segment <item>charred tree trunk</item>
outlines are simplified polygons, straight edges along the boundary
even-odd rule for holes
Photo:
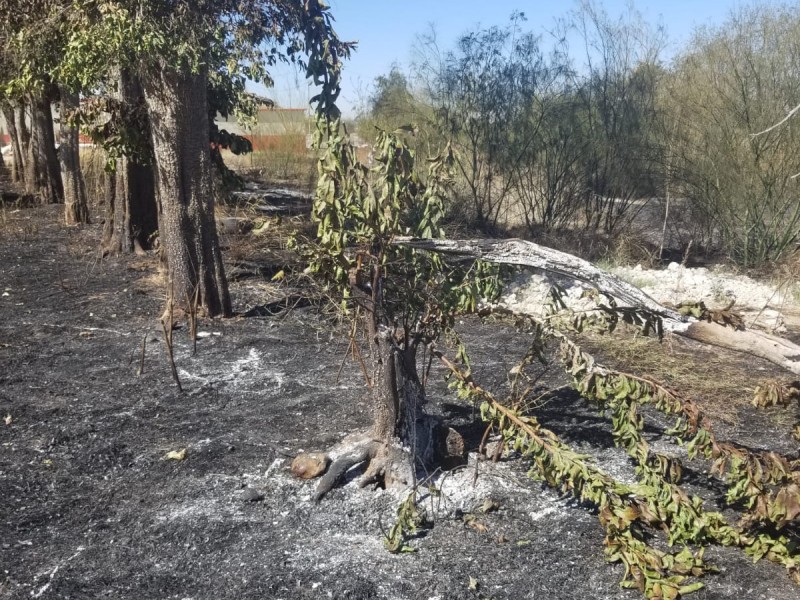
[[[68,123],[69,114],[79,108],[79,96],[63,86],[60,90],[60,125],[59,138],[60,144],[58,156],[60,162],[65,206],[65,221],[67,225],[90,223],[87,195],[85,184],[80,165],[80,156],[79,133],[77,127]]]
[[[26,191],[31,194],[39,196],[43,203],[59,203],[63,201],[64,195],[60,169],[55,147],[53,121],[50,101],[46,94],[31,99],[30,105],[31,111],[31,124],[30,139],[25,166],[25,179]]]
[[[328,471],[320,481],[314,499],[319,500],[341,481],[347,471],[354,466],[365,462],[369,463],[361,480],[362,486],[374,483],[386,487],[396,485],[407,487],[415,485],[418,472],[430,473],[435,463],[449,462],[453,457],[448,455],[446,443],[456,433],[443,426],[438,419],[424,412],[426,401],[424,389],[418,377],[416,350],[416,342],[403,332],[382,319],[380,291],[369,294],[358,288],[353,288],[353,296],[364,310],[370,347],[368,356],[372,366],[369,384],[372,425],[367,433],[348,437],[338,447],[331,451],[333,461]],[[379,281],[372,288],[380,290],[382,286]]]
[[[26,118],[27,110],[25,104],[20,103],[14,106],[14,119],[17,136],[18,146],[17,151],[19,154],[19,169],[18,173],[19,177],[18,182],[25,182],[26,165],[30,142],[30,129]]]
[[[12,152],[12,163],[9,170],[12,182],[22,182],[24,175],[24,163],[23,158],[25,151],[17,124],[16,114],[18,109],[8,102],[3,102],[0,106],[8,130]]]
[[[165,69],[148,76],[144,83],[145,100],[151,124],[156,173],[156,188],[162,211],[160,238],[166,250],[169,280],[176,302],[187,305],[197,292],[201,305],[209,316],[231,316],[232,309],[215,222],[208,121],[207,73],[202,70],[196,74]]]
[[[106,219],[101,247],[103,254],[142,253],[151,248],[158,228],[158,206],[156,200],[155,184],[152,163],[140,164],[135,158],[123,156],[117,160],[115,173],[107,174],[106,189]],[[137,109],[144,104],[143,92],[139,81],[123,70],[119,79],[118,98],[123,105],[123,112],[133,112],[144,115],[144,111]],[[150,127],[149,122],[139,123],[140,128],[148,133],[149,138]],[[152,160],[152,153],[145,153],[144,160]]]

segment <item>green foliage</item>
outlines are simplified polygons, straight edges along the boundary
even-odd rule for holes
[[[546,64],[536,37],[521,30],[524,14],[515,12],[508,26],[480,29],[467,33],[459,39],[455,50],[441,54],[434,38],[429,39],[420,50],[419,78],[424,82],[427,101],[433,108],[432,121],[435,128],[444,139],[450,139],[457,148],[456,158],[461,186],[476,224],[487,231],[494,231],[508,207],[508,200],[515,182],[514,173],[533,142],[541,116],[536,108],[540,97],[551,84],[557,70]]]
[[[496,268],[476,262],[466,268],[449,266],[440,257],[393,244],[395,236],[442,237],[441,221],[444,215],[444,205],[451,183],[452,152],[448,146],[439,156],[429,160],[424,180],[416,171],[416,155],[403,140],[405,136],[413,134],[411,129],[379,133],[375,151],[376,166],[372,170],[359,162],[344,130],[336,124],[318,164],[318,181],[312,216],[317,225],[317,246],[311,250],[310,272],[321,274],[335,292],[345,299],[361,294],[372,298],[386,323],[402,326],[407,340],[413,337],[414,343],[434,339],[451,324],[454,314],[474,312],[481,300],[494,298],[500,292]]]
[[[416,491],[412,491],[402,503],[398,506],[396,519],[388,532],[384,532],[384,544],[388,551],[394,554],[415,552],[415,549],[406,543],[422,530],[430,527],[430,522],[425,509],[417,504],[416,497]]]
[[[117,160],[125,156],[130,157],[140,164],[146,165],[151,162],[150,126],[143,103],[129,104],[110,97],[100,97],[84,104],[73,115],[64,115],[105,152],[106,159],[105,170],[113,173],[116,169]]]
[[[694,220],[705,225],[705,243],[719,237],[724,251],[739,264],[749,267],[777,259],[791,249],[800,234],[800,208],[794,176],[800,171],[800,139],[797,127],[788,123],[756,136],[781,121],[800,93],[800,83],[792,75],[799,67],[800,18],[795,7],[769,4],[742,8],[732,13],[726,23],[715,29],[699,29],[689,47],[680,58],[665,90],[666,102],[674,128],[669,144],[674,157],[672,168],[680,196],[688,199]]]
[[[424,38],[416,50],[415,87],[423,90],[416,102],[431,105],[430,115],[420,111],[443,138],[452,139],[456,151],[459,189],[477,226],[492,233],[499,227],[525,226],[530,234],[566,227],[594,229],[614,233],[635,216],[635,198],[654,195],[660,165],[657,139],[660,111],[654,100],[666,71],[657,64],[663,36],[636,17],[614,21],[592,3],[583,1],[558,31],[562,38],[548,55],[543,52],[538,37],[524,30],[525,15],[515,12],[507,26],[478,28],[460,37],[454,49],[442,52],[434,35]],[[402,89],[400,79],[392,73],[378,81],[378,98],[395,98]],[[567,37],[579,40],[578,56],[570,56]],[[574,68],[575,60],[586,60],[582,68]]]
[[[543,319],[525,317],[517,322],[530,328],[534,342],[516,372],[538,362],[532,357],[542,357],[545,342],[555,339],[561,346],[561,360],[576,389],[602,413],[610,415],[613,439],[635,461],[638,483],[623,486],[594,467],[586,456],[578,455],[525,411],[524,396],[513,396],[504,404],[474,383],[463,348],[460,362],[467,367],[460,367],[438,354],[454,376],[451,384],[462,398],[482,401],[481,415],[502,437],[504,446],[532,460],[531,476],[598,507],[600,520],[606,529],[606,558],[626,566],[622,586],[639,588],[648,598],[675,598],[699,589],[703,583],[691,579],[715,570],[703,558],[702,548],[711,544],[739,547],[755,560],[765,557],[786,567],[793,579],[800,585],[800,552],[789,524],[800,520],[800,463],[771,452],[754,452],[717,439],[703,413],[691,402],[651,380],[602,367],[562,332],[593,328],[607,331],[611,322],[606,318],[612,306],[597,309],[595,318],[589,317],[577,321],[566,314],[556,320],[554,311]],[[721,478],[728,487],[727,501],[732,505],[746,508],[740,524],[731,524],[719,513],[705,510],[702,499],[692,496],[680,487],[683,467],[677,457],[653,452],[642,434],[646,422],[639,408],[648,405],[675,420],[667,434],[686,447],[689,457],[710,460],[709,474]],[[663,552],[650,545],[648,530],[663,530],[668,544],[682,548],[676,552]],[[769,387],[762,394],[765,403],[780,403],[780,393]],[[644,322],[652,317],[641,314],[636,321]]]

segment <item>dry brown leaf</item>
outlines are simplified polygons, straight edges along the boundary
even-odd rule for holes
[[[482,523],[474,519],[466,521],[466,525],[475,530],[481,533],[486,533],[489,529]]]

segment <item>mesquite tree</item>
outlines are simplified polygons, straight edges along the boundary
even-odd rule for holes
[[[480,403],[487,430],[499,436],[499,447],[530,462],[530,475],[595,508],[605,532],[605,558],[624,565],[623,587],[637,588],[652,600],[674,599],[703,588],[701,578],[715,569],[703,554],[709,544],[737,548],[756,560],[764,557],[785,567],[794,580],[800,583],[796,525],[800,519],[800,461],[774,452],[753,450],[717,436],[709,419],[693,401],[645,376],[628,373],[603,366],[572,339],[573,333],[590,330],[612,333],[622,321],[660,335],[670,329],[709,343],[708,327],[719,329],[714,339],[753,338],[730,309],[715,311],[696,304],[681,312],[660,305],[638,290],[578,258],[520,241],[438,240],[443,196],[447,193],[449,152],[431,161],[425,179],[414,172],[414,155],[401,141],[401,132],[380,134],[374,170],[362,166],[335,122],[328,129],[313,213],[319,229],[311,270],[326,275],[327,283],[341,293],[352,317],[366,329],[369,348],[361,357],[371,393],[372,430],[346,439],[336,453],[337,458],[319,484],[316,498],[321,498],[355,464],[370,461],[363,482],[401,483],[414,488],[414,475],[436,458],[437,423],[423,412],[425,397],[417,371],[417,350],[422,349],[445,364],[460,398]],[[426,250],[496,262],[528,265],[595,286],[596,308],[571,311],[556,290],[543,314],[513,314],[515,323],[530,335],[531,346],[514,369],[509,400],[500,400],[474,379],[462,344],[454,361],[433,344],[452,324],[452,315],[476,311],[478,298],[494,294],[498,286],[484,264],[469,262],[472,272],[452,268]],[[530,380],[538,380],[537,365],[548,362],[548,344],[559,346],[558,358],[577,392],[606,418],[615,443],[627,453],[635,466],[635,482],[619,482],[539,422],[530,401]],[[707,462],[709,473],[727,488],[725,499],[743,518],[734,522],[682,487],[682,460],[651,446],[644,429],[654,414],[670,423],[664,435],[683,446],[690,459]],[[414,493],[399,506],[397,521],[385,538],[390,551],[400,551],[415,526]],[[773,383],[759,387],[754,402],[761,406],[787,404],[800,397],[800,386]],[[772,359],[791,368],[799,351],[795,345],[788,363],[773,355]],[[486,307],[499,316],[508,312],[498,307]],[[666,544],[653,542],[661,534]]]

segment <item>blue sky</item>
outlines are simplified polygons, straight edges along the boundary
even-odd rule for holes
[[[543,34],[552,27],[556,19],[564,16],[577,5],[569,0],[404,0],[392,2],[385,0],[328,0],[336,20],[335,28],[341,39],[358,41],[358,49],[345,67],[344,83],[340,104],[346,115],[352,115],[354,108],[367,97],[372,83],[376,77],[387,72],[395,62],[402,68],[410,62],[412,47],[418,35],[427,31],[431,24],[435,27],[440,46],[447,50],[452,47],[459,36],[478,25],[488,26],[505,24],[514,10],[526,13],[528,30]],[[670,39],[667,57],[688,41],[694,28],[703,25],[720,25],[732,10],[751,3],[741,0],[634,0],[632,5],[650,24],[663,23]],[[302,74],[296,74],[286,68],[274,73],[276,81],[275,89],[266,92],[284,106],[304,107],[310,95]],[[595,0],[610,16],[615,17],[626,14],[631,3],[625,0]]]

